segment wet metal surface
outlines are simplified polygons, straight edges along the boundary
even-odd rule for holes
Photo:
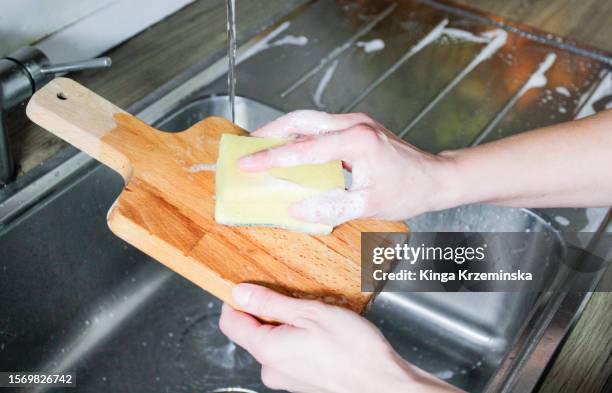
[[[66,189],[20,218],[8,224],[0,234],[0,247],[4,253],[0,305],[4,311],[0,348],[3,353],[0,364],[3,369],[76,370],[79,385],[87,391],[124,390],[136,387],[164,391],[212,390],[222,387],[242,387],[267,392],[259,381],[259,366],[248,354],[228,341],[217,329],[220,302],[112,235],[106,227],[106,211],[123,186],[120,177],[106,167],[85,167]],[[546,297],[533,293],[498,293],[476,294],[429,293],[417,294],[385,293],[377,298],[367,315],[382,331],[404,358],[448,381],[471,391],[482,391],[492,378],[498,375],[505,356],[513,349],[518,359],[525,353],[515,343],[524,336],[528,325],[536,327],[542,325],[534,316],[551,302]],[[527,210],[472,206],[419,216],[408,223],[413,230],[506,231],[556,231],[548,221]],[[211,97],[192,102],[165,119],[159,126],[168,131],[180,130],[209,115],[229,115],[227,97]],[[281,112],[254,101],[238,97],[237,102],[237,122],[246,127],[255,128],[278,116]],[[556,332],[548,342],[563,338]]]
[[[504,45],[478,60],[492,39],[488,34],[501,26],[415,1],[376,1],[360,7],[353,2],[316,1],[273,30],[275,37],[263,37],[238,53],[237,94],[257,99],[236,98],[237,123],[251,131],[281,113],[300,108],[367,112],[410,142],[431,151],[463,147],[566,120],[605,108],[612,93],[612,81],[607,63],[527,35],[508,31]],[[0,310],[0,370],[76,371],[79,391],[212,391],[239,387],[265,393],[255,360],[225,339],[216,327],[221,304],[217,300],[110,234],[105,223],[107,210],[122,188],[120,176],[77,155],[65,171],[58,170],[55,185],[24,190],[36,206],[19,209],[19,195],[0,206]],[[379,296],[368,315],[406,359],[471,392],[530,392],[586,297],[583,293],[556,297],[534,294],[388,294]],[[424,215],[410,221],[412,230],[598,231],[608,210],[604,209],[554,209],[535,211],[474,206]],[[169,131],[181,130],[209,115],[229,116],[226,96],[192,100],[196,97],[226,92],[225,74],[205,87],[193,85],[174,95],[175,109],[159,126]],[[530,84],[530,80],[551,53],[556,57],[545,73],[545,85]],[[382,49],[366,53],[362,44],[376,39],[385,42]],[[149,112],[146,119],[157,119],[166,113]]]

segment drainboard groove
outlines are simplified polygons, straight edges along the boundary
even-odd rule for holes
[[[369,32],[379,23],[395,10],[397,3],[393,3],[371,21],[358,31],[344,43],[340,46],[334,49],[323,58],[320,61],[318,65],[317,65],[305,74],[280,94],[281,97],[285,97],[297,89],[304,83],[352,46],[358,39]]]
[[[401,138],[408,134],[411,129],[428,113],[473,70],[480,64],[490,58],[500,49],[506,44],[507,34],[504,30],[494,30],[483,34],[488,34],[490,41],[467,66],[463,69],[426,105],[424,109],[417,114],[402,130],[398,135]]]
[[[401,67],[401,65],[411,58],[422,49],[437,39],[443,32],[448,23],[448,19],[445,18],[421,40],[416,44],[397,61],[390,67],[378,78],[371,84],[353,101],[342,109],[341,112],[349,112],[360,103],[375,89],[391,75]]]

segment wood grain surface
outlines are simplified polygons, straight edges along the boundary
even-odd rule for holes
[[[220,136],[224,133],[245,134],[243,130],[223,118],[207,118],[182,132],[172,133],[158,131],[70,79],[58,78],[36,93],[28,104],[27,114],[36,123],[115,170],[124,178],[126,187],[109,211],[108,224],[115,234],[224,301],[231,304],[231,287],[240,282],[259,283],[296,297],[315,298],[359,312],[363,311],[374,294],[361,292],[360,243],[361,232],[407,232],[404,223],[368,220],[357,220],[336,227],[331,235],[315,236],[274,228],[250,227],[233,227],[217,224],[214,219],[215,173],[211,171],[190,171],[195,164],[216,164]]]

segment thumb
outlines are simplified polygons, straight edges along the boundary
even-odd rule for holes
[[[289,207],[289,214],[297,219],[305,221],[335,226],[345,222],[365,216],[366,210],[367,195],[364,190],[347,191],[338,189],[335,189],[306,199],[299,202],[295,203]]]
[[[303,327],[305,322],[314,316],[315,308],[324,308],[325,306],[316,301],[299,299],[294,298],[280,294],[270,289],[254,284],[242,283],[234,286],[232,290],[232,295],[235,305],[242,311],[261,318],[299,327]]]

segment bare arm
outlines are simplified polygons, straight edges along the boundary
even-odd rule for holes
[[[450,159],[452,175],[448,177],[448,207],[472,203],[490,203],[498,205],[520,207],[599,207],[612,205],[612,111],[606,111],[584,119],[539,129],[476,147],[455,151],[443,152],[441,156]]]
[[[317,196],[294,205],[290,211],[296,218],[335,225],[361,216],[396,220],[405,219],[424,212],[474,203],[487,203],[505,206],[524,207],[595,207],[612,205],[612,109],[582,120],[547,127],[475,147],[446,152],[436,155],[424,152],[401,140],[374,120],[363,114],[335,115],[311,111],[292,112],[255,132],[254,136],[301,137],[295,142],[241,159],[241,168],[248,171],[264,170],[271,167],[323,162],[339,158],[353,173],[353,183],[350,189]],[[389,204],[389,195],[403,195],[399,201]]]

